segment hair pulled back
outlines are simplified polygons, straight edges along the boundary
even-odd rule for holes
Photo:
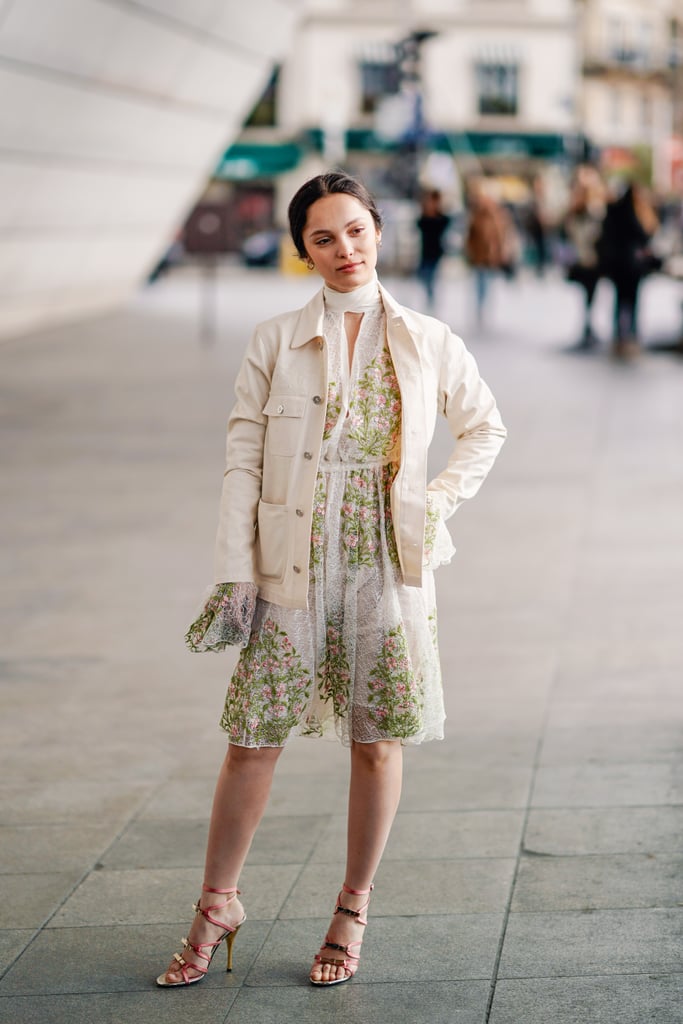
[[[358,200],[371,215],[378,231],[382,230],[383,220],[374,200],[364,185],[358,180],[343,172],[330,172],[318,175],[304,183],[294,195],[288,207],[288,213],[290,232],[300,258],[307,259],[307,254],[303,240],[303,235],[309,207],[319,199],[332,194],[347,194]]]

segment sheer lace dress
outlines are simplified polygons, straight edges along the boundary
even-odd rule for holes
[[[411,744],[443,737],[444,708],[437,646],[434,574],[427,568],[422,589],[402,584],[392,524],[389,491],[398,468],[401,442],[401,397],[386,339],[385,316],[375,281],[347,296],[325,290],[324,338],[328,349],[328,391],[325,429],[315,495],[310,558],[309,605],[307,610],[286,608],[258,599],[251,635],[230,682],[221,723],[234,744],[249,746],[282,746],[290,735],[337,735],[345,743],[397,739]],[[343,312],[353,309],[363,314],[350,366]],[[426,536],[427,555],[445,526],[428,502]],[[446,539],[445,559],[454,549]]]

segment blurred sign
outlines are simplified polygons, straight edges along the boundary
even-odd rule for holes
[[[202,202],[191,213],[185,226],[184,233],[184,243],[186,251],[193,254],[205,254],[209,255],[225,252],[227,248],[226,240],[228,212],[224,204]]]

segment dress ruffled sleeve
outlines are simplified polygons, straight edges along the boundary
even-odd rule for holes
[[[249,640],[258,590],[254,583],[221,583],[212,588],[205,599],[201,612],[188,629],[185,638],[186,645],[192,652],[222,651],[227,646],[247,647]]]

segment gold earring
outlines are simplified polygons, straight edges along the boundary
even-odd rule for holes
[[[306,266],[310,271],[314,270],[315,266],[314,263],[310,257],[309,256],[306,260]]]

